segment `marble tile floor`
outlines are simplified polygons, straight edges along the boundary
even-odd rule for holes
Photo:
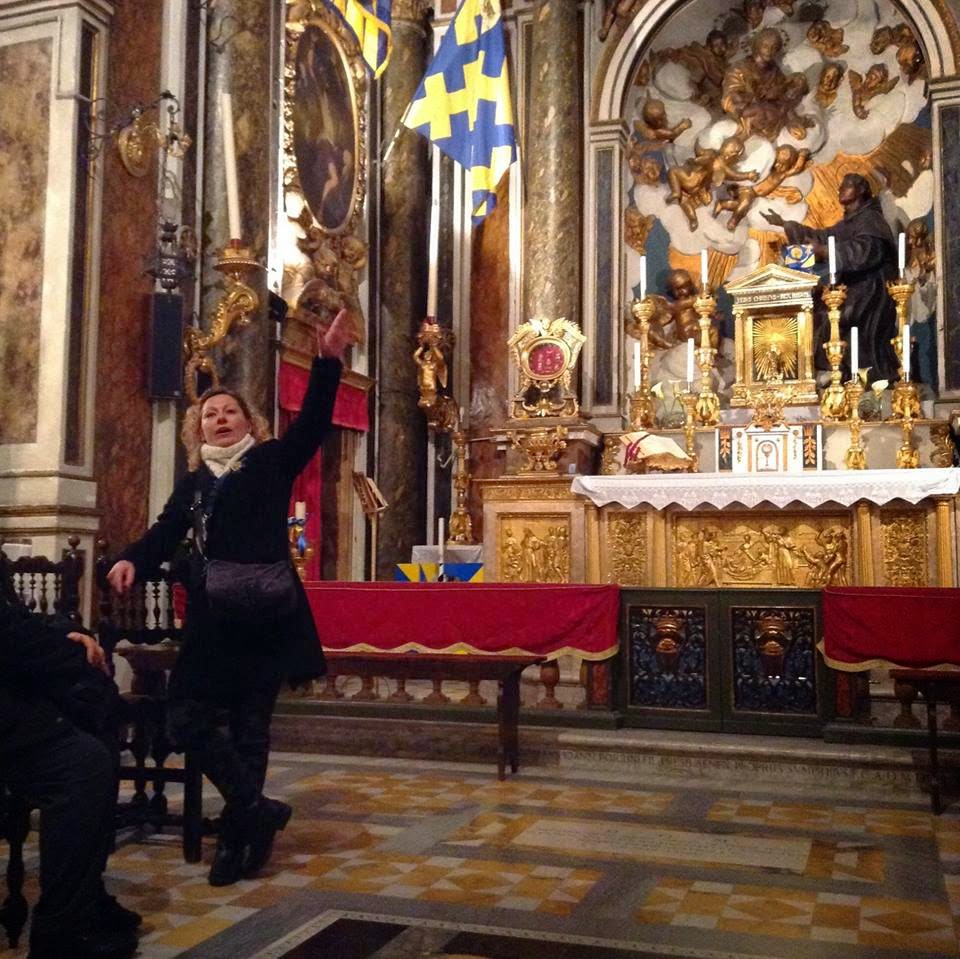
[[[268,791],[293,803],[296,816],[278,840],[272,862],[260,879],[214,890],[205,883],[206,864],[184,864],[177,835],[124,836],[107,874],[112,892],[145,915],[141,959],[427,959],[533,959],[620,959],[624,957],[711,959],[908,959],[960,955],[960,806],[933,818],[924,795],[884,799],[816,785],[669,779],[627,771],[573,770],[530,766],[500,784],[489,766],[277,752],[272,759]],[[28,896],[35,901],[36,848],[30,844]],[[0,949],[0,959],[21,959],[27,952]],[[217,796],[206,795],[208,813],[217,811]]]

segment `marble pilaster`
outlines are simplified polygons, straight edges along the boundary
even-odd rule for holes
[[[424,540],[425,510],[422,492],[425,488],[426,421],[417,403],[416,367],[412,359],[418,329],[426,309],[427,238],[430,184],[427,140],[405,128],[400,131],[382,171],[380,248],[381,302],[378,337],[379,420],[378,443],[379,470],[377,480],[390,508],[380,517],[378,577],[389,578],[393,563],[408,561],[412,546]],[[430,45],[422,3],[407,1],[393,7],[393,52],[389,68],[382,77],[382,151],[397,130],[402,114],[420,82],[428,61]]]
[[[580,62],[578,5],[567,0],[538,0],[533,13],[529,100],[526,139],[526,198],[524,216],[524,319],[534,316],[561,317],[580,323],[581,233],[581,146],[582,137],[581,76],[575,65]]]
[[[208,329],[223,293],[223,279],[213,265],[228,239],[228,233],[220,92],[230,92],[232,101],[243,241],[261,261],[267,252],[271,211],[272,154],[277,148],[274,129],[276,117],[271,95],[275,88],[271,53],[275,28],[271,11],[273,5],[260,0],[220,0],[210,8],[207,32],[204,149],[204,221],[202,325]],[[271,344],[272,324],[268,321],[266,275],[262,270],[244,279],[260,298],[260,309],[244,329],[234,328],[214,355],[223,382],[240,391],[270,419],[272,415],[274,387],[274,354]]]

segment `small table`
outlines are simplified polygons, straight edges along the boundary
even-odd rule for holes
[[[518,717],[519,713],[519,678],[525,668],[543,663],[544,657],[529,655],[495,655],[400,653],[360,653],[325,651],[329,674],[364,677],[381,676],[404,680],[415,679],[476,681],[483,680],[496,680],[499,686],[497,705],[498,739],[497,767],[499,780],[505,779],[505,765],[509,762],[511,771],[517,773],[519,766]]]
[[[941,812],[940,791],[941,784],[939,775],[936,707],[938,703],[953,704],[960,704],[960,669],[939,669],[933,668],[919,669],[897,668],[890,670],[889,676],[897,682],[909,683],[914,686],[926,702],[928,720],[930,767],[930,792],[932,812],[937,815]]]

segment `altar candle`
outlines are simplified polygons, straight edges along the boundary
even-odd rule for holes
[[[646,255],[641,255],[640,260],[640,299],[643,300],[646,298],[647,282],[646,259]]]
[[[706,249],[702,249],[701,252],[701,283],[702,289],[707,290],[709,280],[708,273],[708,253]]]
[[[439,530],[438,539],[438,543],[441,548],[441,558],[442,556],[442,552],[445,542],[445,521],[444,517],[440,517],[438,521]]]
[[[694,378],[694,356],[695,346],[693,337],[687,340],[687,380],[688,388],[691,388]]]
[[[905,324],[902,331],[902,344],[901,346],[902,356],[903,378],[906,383],[910,378],[910,324]]]
[[[439,252],[439,238],[440,200],[439,195],[435,195],[431,203],[429,237],[428,272],[427,317],[434,318],[437,314],[438,266]]]
[[[306,505],[305,501],[295,501],[295,509],[294,516],[296,520],[301,522],[305,521],[306,515]]]
[[[239,240],[242,236],[239,201],[232,103],[231,94],[221,91],[220,97],[222,120],[223,149],[225,169],[229,238]]]
[[[634,341],[633,347],[634,385],[634,390],[639,390],[640,386],[641,366],[641,349],[639,341]]]
[[[904,232],[900,232],[898,238],[898,263],[899,275],[901,279],[904,277],[906,262],[906,237]]]
[[[835,237],[831,235],[828,238],[828,257],[830,285],[835,285],[836,281],[836,250]]]
[[[851,379],[857,382],[859,366],[858,362],[859,358],[858,341],[858,327],[852,326],[850,332]]]

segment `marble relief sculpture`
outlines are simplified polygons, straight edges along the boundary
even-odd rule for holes
[[[848,77],[853,96],[853,110],[857,117],[863,120],[867,119],[869,112],[866,105],[871,100],[880,95],[890,92],[899,82],[899,77],[889,77],[889,72],[886,64],[878,63],[871,66],[864,77],[855,70],[848,70]]]

